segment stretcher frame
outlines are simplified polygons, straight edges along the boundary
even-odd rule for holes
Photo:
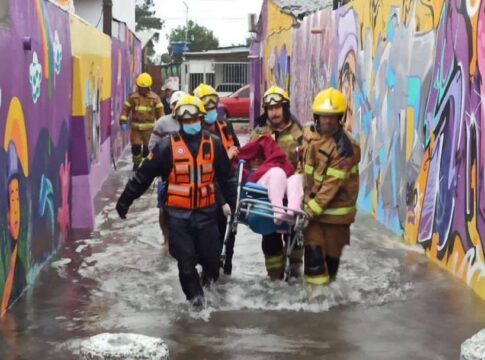
[[[236,208],[234,214],[228,217],[225,234],[221,258],[222,263],[224,263],[226,254],[226,247],[229,236],[232,232],[236,237],[237,233],[237,225],[240,223],[247,225],[249,224],[243,220],[247,218],[249,214],[252,214],[268,218],[275,219],[276,214],[284,215],[284,221],[287,225],[285,231],[285,226],[280,226],[276,232],[284,234],[286,239],[284,243],[284,252],[285,260],[284,271],[285,279],[287,282],[291,274],[290,257],[295,247],[303,248],[303,231],[308,221],[307,215],[304,211],[291,209],[287,207],[274,205],[270,202],[256,199],[246,198],[241,199],[242,191],[268,196],[267,191],[246,187],[242,180],[245,161],[241,159],[238,164],[237,181],[237,189]],[[272,209],[272,215],[255,209],[256,205],[264,206],[265,209]],[[287,213],[289,210],[294,214],[290,217]]]

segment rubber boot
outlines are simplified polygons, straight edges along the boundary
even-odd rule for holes
[[[268,275],[269,276],[271,280],[282,280],[284,277],[284,261],[285,259],[282,253],[278,255],[272,256],[265,256],[265,263]]]

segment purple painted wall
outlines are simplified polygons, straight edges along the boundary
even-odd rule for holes
[[[69,17],[52,3],[40,1],[16,0],[10,2],[10,21],[8,27],[0,27],[0,52],[2,59],[0,70],[0,138],[2,146],[0,150],[0,266],[0,294],[1,314],[34,278],[40,267],[66,237],[70,222],[70,163],[68,159],[69,139],[69,121],[71,110],[71,83],[72,71],[70,55]],[[30,38],[31,50],[23,49],[23,38]]]
[[[91,159],[81,155],[93,153],[88,144],[96,144],[86,131],[88,117],[72,117],[73,81],[73,69],[70,15],[55,5],[46,0],[12,0],[8,2],[9,23],[0,25],[0,52],[1,56],[0,83],[0,317],[35,277],[40,268],[58,248],[61,242],[67,240],[68,232],[73,222],[72,203],[73,175],[82,174],[86,177],[85,184],[94,198],[97,190],[111,168],[111,153],[116,159],[127,142],[127,134],[120,133],[117,124],[119,105],[132,87],[134,76],[141,70],[141,43],[128,32],[125,42],[114,41],[112,53],[121,54],[122,69],[113,66],[112,72],[121,78],[113,77],[113,96],[99,104],[99,149],[102,153],[93,168]],[[94,214],[90,213],[86,222],[93,223]]]

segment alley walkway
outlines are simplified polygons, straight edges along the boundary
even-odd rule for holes
[[[158,226],[155,191],[151,190],[132,206],[125,221],[119,219],[113,207],[130,174],[129,157],[125,155],[98,195],[97,229],[89,234],[78,233],[41,272],[35,284],[0,322],[0,359],[76,359],[79,342],[89,336],[104,332],[131,332],[165,338],[174,359],[458,359],[461,343],[485,326],[485,301],[480,300],[467,286],[425,259],[420,248],[404,246],[399,239],[362,214],[353,228],[352,246],[346,249],[340,279],[330,287],[327,295],[310,299],[301,283],[270,282],[266,279],[259,238],[244,226],[240,226],[235,253],[234,273],[231,278],[225,277],[208,293],[208,308],[201,313],[189,313],[178,282],[176,262],[167,254]]]

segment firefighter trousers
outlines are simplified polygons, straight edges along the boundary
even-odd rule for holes
[[[339,265],[339,261],[344,247],[350,243],[350,224],[337,224],[323,223],[316,221],[311,221],[305,229],[304,233],[305,253],[305,278],[309,283],[322,284],[326,283],[336,277]]]
[[[144,130],[140,130],[132,127],[131,131],[130,136],[133,164],[139,165],[143,159],[148,155],[148,146],[150,137],[152,133],[152,129]]]
[[[262,242],[262,248],[265,258],[265,264],[268,275],[272,280],[283,279],[284,275],[285,262],[284,245],[288,246],[287,241],[290,241],[290,235],[277,233],[273,233],[268,235],[263,235]],[[303,252],[301,248],[295,247],[290,255],[290,262],[291,272],[293,276],[299,276],[299,270],[302,264]]]
[[[170,215],[168,218],[168,224],[170,244],[169,249],[170,254],[177,260],[179,272],[179,278],[183,291],[188,301],[204,295],[202,285],[207,285],[217,280],[219,276],[220,257],[222,246],[220,241],[216,218],[215,207],[210,209],[196,210],[192,211],[189,217],[183,218]],[[196,267],[197,264],[201,264],[203,269],[202,278],[202,283]]]

